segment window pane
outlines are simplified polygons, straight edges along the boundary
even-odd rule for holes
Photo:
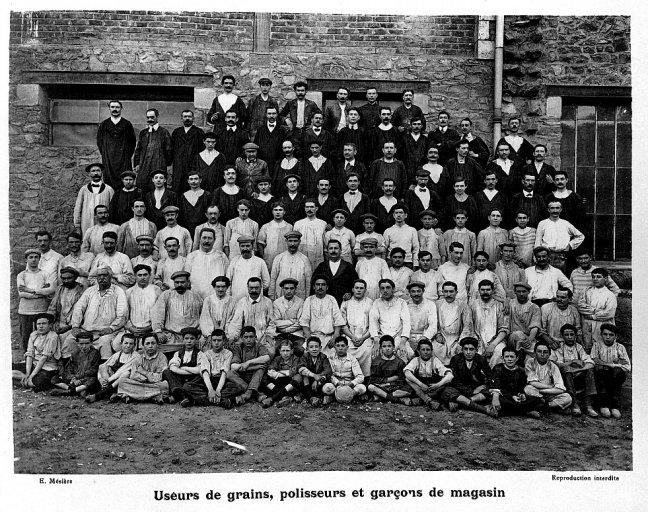
[[[620,122],[631,122],[631,120],[632,110],[630,105],[625,105],[623,106],[619,106],[617,112],[617,121]]]
[[[99,123],[99,105],[97,101],[93,100],[64,100],[52,99],[50,117],[52,123]]]
[[[586,200],[585,209],[586,213],[593,213],[594,205],[594,167],[579,167],[577,170],[576,182],[577,182],[576,192]]]
[[[561,123],[562,132],[561,143],[561,150],[560,154],[561,158],[561,167],[563,168],[567,167],[573,168],[575,164],[575,122],[562,120]]]
[[[617,125],[617,166],[631,167],[632,151],[632,131],[630,122],[619,122]]]
[[[615,149],[615,144],[614,121],[608,121],[600,122],[597,123],[597,166],[602,167],[614,167]]]
[[[598,215],[596,219],[595,250],[596,254],[594,259],[601,260],[613,260],[613,243],[614,239],[613,234],[613,215]]]
[[[606,121],[613,122],[615,119],[616,107],[612,105],[601,105],[597,107],[597,121],[601,122]]]
[[[563,101],[562,114],[562,121],[575,121],[576,117],[576,108],[578,108],[574,105],[566,105]]]
[[[585,245],[591,248],[593,243],[594,235],[593,229],[594,223],[594,216],[591,214],[586,214],[584,221],[583,226],[576,226],[585,236]]]
[[[616,188],[617,200],[617,214],[632,214],[632,173],[630,168],[626,167],[617,168]]]
[[[577,164],[586,166],[595,164],[595,150],[595,108],[587,106],[578,106],[577,136]]]
[[[96,139],[97,125],[83,124],[52,124],[53,146],[92,146],[96,145]]]
[[[595,207],[597,214],[614,214],[614,168],[598,168],[596,175],[596,203]]]
[[[616,227],[616,250],[615,259],[631,259],[632,247],[632,224],[630,215],[623,215],[621,216],[617,216]]]

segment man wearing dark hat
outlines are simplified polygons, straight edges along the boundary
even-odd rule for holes
[[[113,188],[103,182],[103,176],[104,166],[100,163],[93,163],[85,166],[85,172],[90,176],[90,182],[79,190],[75,204],[73,218],[73,222],[77,230],[83,235],[89,228],[95,224],[95,210],[96,206],[101,205],[108,207],[114,194]]]
[[[150,278],[149,282],[153,284],[153,278],[156,272],[157,266],[157,262],[153,257],[153,249],[154,237],[147,235],[139,235],[136,240],[138,245],[139,254],[130,260],[134,270],[137,265],[147,265],[150,269]]]
[[[120,172],[132,170],[131,160],[136,147],[137,140],[132,123],[122,116],[123,103],[118,100],[111,100],[108,104],[111,116],[100,123],[97,133],[97,146],[102,157],[102,161],[106,167],[106,183],[114,188],[118,189]]]
[[[159,125],[159,111],[155,108],[146,110],[146,119],[147,127],[140,131],[134,157],[135,170],[137,173],[136,185],[145,193],[151,191],[153,187],[149,179],[150,172],[161,168],[166,170],[168,166],[172,164],[172,157],[173,151],[172,147],[171,136],[167,130]]]
[[[278,103],[270,95],[270,91],[273,83],[271,79],[267,77],[262,77],[258,82],[261,92],[256,96],[250,100],[247,106],[248,128],[250,133],[250,137],[256,141],[256,134],[266,122],[267,108],[274,108],[275,112],[275,124],[277,120],[279,109]]]
[[[109,221],[119,226],[128,221],[132,216],[132,208],[136,200],[144,200],[144,194],[139,188],[135,187],[135,183],[136,173],[131,170],[120,173],[122,186],[116,190],[110,202],[109,209]]]
[[[186,257],[191,252],[192,246],[192,240],[191,235],[187,229],[179,225],[178,221],[179,207],[171,205],[166,207],[162,211],[167,225],[157,233],[154,243],[154,257],[161,259],[166,257],[166,250],[164,246],[164,241],[170,237],[175,237],[179,242],[179,254]]]
[[[245,192],[248,197],[252,197],[255,192],[255,185],[254,181],[256,177],[262,176],[268,174],[268,166],[266,162],[257,157],[259,146],[251,141],[243,145],[244,157],[237,157],[235,163],[235,169],[237,172],[237,185]]]
[[[284,204],[285,212],[284,218],[288,224],[294,225],[296,221],[304,218],[304,211],[306,196],[297,190],[301,183],[301,176],[297,174],[287,174],[284,179],[285,184],[288,192],[282,197],[282,203]]]
[[[149,177],[153,184],[154,189],[145,194],[146,218],[155,223],[158,230],[163,229],[166,224],[163,210],[168,206],[177,206],[179,200],[176,193],[166,187],[167,177],[167,172],[163,169],[156,169],[150,173]]]
[[[99,350],[102,360],[107,360],[112,354],[111,344],[117,334],[124,326],[128,318],[128,305],[126,295],[122,288],[113,283],[113,272],[109,266],[102,266],[91,272],[96,283],[85,290],[73,308],[71,324],[72,328],[71,335],[63,346],[62,351],[64,357],[77,349],[75,338],[82,331],[91,332],[94,339],[93,346]]]
[[[429,210],[437,212],[441,211],[442,203],[440,196],[435,191],[428,188],[430,172],[422,168],[415,171],[416,185],[407,190],[403,201],[409,210],[408,218],[412,226],[417,230],[423,227],[420,215],[422,211]]]
[[[103,251],[102,239],[105,232],[110,231],[118,232],[120,226],[107,221],[109,218],[109,210],[108,206],[102,205],[97,205],[95,208],[95,224],[87,229],[84,233],[81,249],[84,252],[88,252],[96,255]]]
[[[190,289],[190,273],[183,270],[174,273],[171,277],[175,288],[163,291],[156,302],[151,314],[152,329],[159,339],[159,347],[162,352],[166,353],[175,351],[182,343],[182,329],[186,327],[199,327],[199,323],[203,300],[198,294]]]
[[[289,138],[289,132],[288,128],[279,124],[278,119],[278,111],[277,107],[273,105],[269,105],[266,109],[264,122],[259,127],[254,136],[254,141],[259,147],[258,157],[266,162],[270,171],[273,171],[277,162],[283,158],[282,143]]]
[[[173,173],[173,189],[178,196],[189,188],[187,180],[189,176],[188,172],[193,169],[193,164],[197,155],[204,149],[203,138],[203,131],[194,124],[194,114],[192,110],[184,110],[181,114],[182,121],[182,125],[173,131],[171,137]]]
[[[103,267],[109,267],[111,271],[111,281],[125,290],[127,288],[133,285],[135,281],[131,262],[127,255],[116,250],[117,238],[117,234],[113,231],[108,231],[103,234],[102,240],[104,251],[98,254],[94,260],[90,272],[89,281],[90,285],[95,284],[97,270]]]
[[[76,281],[79,275],[78,269],[71,267],[63,266],[59,272],[61,284],[57,289],[54,295],[47,311],[52,317],[52,328],[55,333],[59,335],[62,343],[65,342],[69,333],[72,328],[72,313],[74,307],[86,288],[80,283]]]
[[[299,247],[302,236],[300,232],[292,230],[284,234],[286,242],[287,250],[276,256],[273,262],[270,277],[269,297],[274,300],[282,296],[282,287],[281,283],[287,279],[293,279],[296,281],[294,294],[299,298],[303,300],[309,294],[311,281],[312,269],[311,263],[307,256],[299,251]]]

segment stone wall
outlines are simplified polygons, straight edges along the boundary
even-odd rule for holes
[[[534,16],[513,16],[505,18],[505,30],[503,108],[505,119],[514,114],[522,117],[524,130],[533,141],[547,144],[549,151],[549,159],[558,168],[560,164],[560,145],[562,133],[560,124],[561,106],[558,98],[548,98],[547,89],[548,85],[591,86],[631,86],[630,18],[622,16],[546,17]]]

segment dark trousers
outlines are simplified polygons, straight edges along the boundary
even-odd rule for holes
[[[537,409],[540,406],[541,398],[525,395],[527,399],[523,402],[516,402],[511,398],[500,394],[500,404],[501,406],[500,415],[523,415],[530,411]]]
[[[313,381],[310,377],[304,377],[301,386],[301,390],[304,396],[308,399],[313,397],[317,397],[322,398],[324,395],[322,391],[322,387],[327,381],[322,382],[324,383],[318,383],[314,391],[312,387]]]
[[[185,383],[194,379],[197,375],[179,375],[173,372],[169,369],[165,369],[162,374],[162,379],[168,382],[169,386],[169,395],[170,395],[177,399],[182,399],[182,390]]]
[[[57,371],[50,371],[41,369],[32,380],[34,387],[34,391],[44,391],[50,389],[52,386],[52,381],[57,374]]]
[[[461,395],[458,390],[450,386],[446,386],[426,392],[429,397],[439,400],[447,404],[448,402],[456,400],[456,398]],[[417,379],[426,385],[435,384],[441,380],[440,376],[435,375],[431,377],[421,377],[416,371],[414,374]]]
[[[23,348],[26,351],[28,347],[28,344],[31,333],[35,330],[35,319],[36,315],[26,315],[18,314],[19,320],[20,332]]]
[[[566,372],[561,372],[566,389],[574,401],[576,400],[576,393],[579,388],[582,389],[584,386],[584,393],[585,397],[590,397],[597,394],[597,388],[596,386],[594,369],[593,368],[576,373]]]
[[[217,405],[209,401],[208,390],[201,375],[195,377],[185,382],[182,387],[182,394],[198,405]],[[243,393],[239,387],[232,382],[226,381],[221,391],[221,399],[232,398]],[[211,376],[210,379],[213,388],[216,389],[220,380],[220,376]]]
[[[626,372],[620,368],[605,367],[596,365],[594,369],[594,373],[599,402],[601,407],[618,408],[622,386],[626,379]]]

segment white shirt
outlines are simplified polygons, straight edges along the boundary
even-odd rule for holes
[[[430,199],[430,193],[429,189],[425,186],[422,190],[418,185],[415,189],[415,193],[416,195],[421,201],[425,209],[429,209]]]
[[[224,112],[227,112],[235,103],[238,98],[238,96],[232,93],[223,93],[218,96],[218,101],[222,108]]]
[[[543,246],[555,251],[563,251],[578,248],[584,240],[584,235],[569,222],[559,218],[555,221],[550,218],[542,220],[539,224],[537,228],[535,246]]]
[[[490,201],[492,201],[495,196],[498,192],[497,190],[484,189],[483,192],[489,200]]]
[[[332,273],[334,275],[336,274],[339,268],[341,259],[337,261],[335,261],[329,260],[329,266]]]

